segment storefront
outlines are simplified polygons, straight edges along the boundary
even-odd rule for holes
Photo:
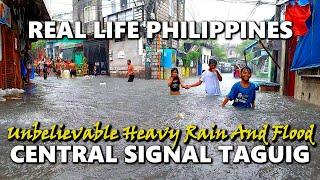
[[[20,61],[21,56],[20,55],[21,50],[25,49],[25,45],[30,45],[30,41],[28,39],[28,34],[26,30],[28,29],[28,21],[33,20],[43,21],[50,20],[50,17],[44,4],[43,0],[26,1],[20,0],[13,1],[9,0],[0,1],[0,89],[13,88],[22,88],[22,79],[20,67],[21,64]]]

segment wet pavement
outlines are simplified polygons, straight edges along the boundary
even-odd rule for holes
[[[320,115],[320,108],[309,104],[281,96],[275,93],[257,93],[256,110],[241,110],[233,108],[230,104],[225,108],[219,107],[224,97],[210,97],[205,95],[203,86],[189,90],[181,90],[182,95],[177,97],[169,96],[166,81],[148,80],[137,80],[133,83],[127,83],[126,79],[103,77],[93,77],[92,79],[80,78],[73,80],[58,80],[54,78],[50,78],[46,81],[38,79],[35,85],[28,89],[22,100],[2,102],[0,106],[0,179],[12,178],[17,179],[90,179],[97,178],[108,179],[159,179],[214,179],[306,179],[320,179],[320,157],[318,148],[311,148],[311,162],[303,166],[296,163],[275,165],[270,163],[262,164],[223,164],[221,153],[216,149],[220,145],[245,145],[251,147],[260,143],[237,142],[205,142],[199,143],[191,140],[190,145],[208,145],[208,153],[213,159],[213,164],[149,164],[151,163],[128,165],[123,163],[123,149],[130,144],[151,146],[160,144],[149,142],[129,143],[122,140],[115,142],[98,142],[100,146],[114,145],[115,156],[119,158],[119,164],[115,165],[99,164],[60,164],[43,164],[39,165],[29,164],[18,165],[13,163],[10,158],[10,149],[19,144],[32,144],[28,143],[9,142],[6,140],[7,128],[13,126],[30,128],[33,121],[37,120],[43,124],[40,125],[49,127],[54,123],[64,123],[68,128],[89,127],[98,120],[105,124],[112,124],[114,128],[121,129],[127,126],[136,124],[141,129],[170,127],[184,129],[186,125],[194,124],[202,128],[210,128],[212,124],[216,124],[221,129],[234,130],[239,123],[243,123],[247,128],[260,128],[264,123],[275,124],[289,124],[296,128],[306,128],[312,123],[318,123]],[[223,96],[227,93],[235,81],[230,74],[223,74],[225,81],[221,84]],[[96,144],[85,142],[68,144],[86,145],[89,147]],[[53,142],[44,145],[62,145],[67,143]],[[306,144],[301,142],[290,143],[286,142],[284,144],[297,145]],[[176,118],[179,113],[184,114],[184,119]],[[198,80],[195,78],[185,80],[189,83]],[[318,133],[315,141],[319,140]]]

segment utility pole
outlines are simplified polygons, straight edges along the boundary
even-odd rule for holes
[[[276,83],[280,82],[279,81],[278,76],[278,66],[277,68],[276,63],[273,63],[271,67],[271,77],[270,81]],[[274,21],[280,22],[281,7],[280,6],[276,6],[275,12]],[[272,56],[277,63],[278,65],[279,63],[279,57],[281,57],[281,51],[275,50],[273,50],[272,55]],[[278,2],[280,0],[277,0],[277,4]]]

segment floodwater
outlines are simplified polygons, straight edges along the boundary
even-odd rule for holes
[[[275,165],[271,163],[261,164],[222,164],[222,154],[218,149],[218,145],[246,145],[250,147],[260,144],[237,141],[233,142],[200,142],[191,141],[190,145],[208,145],[208,153],[214,162],[210,164],[152,164],[148,163],[129,165],[123,163],[124,148],[129,145],[158,145],[163,143],[156,142],[142,143],[130,143],[123,140],[115,142],[98,142],[100,146],[114,145],[114,156],[119,157],[119,164],[114,165],[102,164],[63,164],[59,163],[53,164],[14,164],[10,158],[10,152],[13,147],[19,144],[31,144],[33,143],[10,142],[6,140],[7,128],[12,126],[30,128],[33,121],[37,120],[44,126],[49,127],[54,123],[64,123],[67,128],[90,127],[99,120],[104,124],[112,124],[113,128],[120,129],[130,125],[137,125],[142,129],[154,128],[158,129],[168,127],[183,129],[188,125],[194,124],[201,128],[209,128],[214,124],[223,129],[234,130],[238,124],[242,123],[249,128],[260,128],[264,123],[273,124],[289,124],[296,128],[307,128],[310,124],[319,122],[320,108],[309,104],[281,96],[275,93],[257,93],[256,110],[241,110],[233,108],[230,104],[225,108],[221,108],[220,105],[224,97],[210,97],[205,95],[203,86],[181,91],[182,95],[175,97],[169,96],[166,81],[148,80],[137,80],[133,83],[127,83],[126,79],[103,77],[94,77],[90,79],[80,78],[73,80],[58,80],[52,77],[46,81],[38,79],[36,85],[29,87],[22,100],[4,102],[0,104],[0,179],[92,179],[96,178],[111,179],[216,179],[320,179],[320,162],[319,149],[311,147],[311,160],[309,164],[301,165],[296,163]],[[230,74],[223,74],[225,81],[221,84],[223,96],[227,93],[235,81]],[[284,144],[296,146],[306,144],[302,142],[285,142]],[[87,145],[89,147],[96,144],[88,142],[71,143],[67,144]],[[52,142],[44,144],[65,145],[68,143]],[[196,81],[196,77],[185,80],[189,83]],[[184,118],[177,118],[178,113],[183,114]],[[316,142],[320,139],[316,133]],[[40,141],[37,145],[44,145]],[[163,142],[168,145],[171,142]],[[181,141],[180,145],[184,146]]]

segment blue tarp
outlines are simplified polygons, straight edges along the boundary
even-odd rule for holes
[[[305,36],[300,37],[295,53],[291,70],[295,71],[298,70],[314,68],[320,67],[320,1],[316,0],[313,0],[312,5],[312,14],[307,23],[309,31],[308,32]]]

